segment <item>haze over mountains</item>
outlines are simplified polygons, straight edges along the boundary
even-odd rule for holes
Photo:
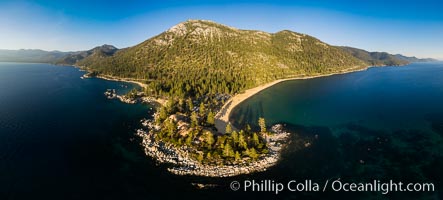
[[[72,52],[51,51],[47,51],[36,49],[31,49],[9,50],[0,50],[0,62],[21,62],[44,63],[48,63],[64,65],[73,65],[77,62],[91,56],[91,57],[110,56],[114,54],[118,50],[115,46],[104,44],[106,45],[99,46],[89,50]]]
[[[414,57],[409,57],[398,54],[395,55],[384,52],[369,52],[364,50],[351,47],[347,47],[345,46],[343,47],[339,47],[353,55],[355,57],[359,59],[364,61],[373,66],[384,66],[386,65],[391,66],[404,65],[413,62],[427,62],[438,61],[435,59],[429,58],[421,59]]]
[[[22,62],[43,63],[53,63],[58,60],[69,54],[69,52],[51,51],[47,51],[36,49],[31,49],[9,50],[4,50],[0,49],[0,62]]]
[[[401,60],[404,60],[410,62],[434,62],[439,60],[432,58],[418,58],[414,56],[410,57],[399,54],[395,54],[395,57]]]
[[[369,64],[373,66],[384,66],[386,65],[391,66],[404,65],[410,63],[407,60],[398,58],[394,55],[384,52],[369,52],[364,50],[351,47],[340,47],[344,50],[348,52],[357,58],[364,61]]]
[[[27,62],[42,62],[63,65],[72,65],[83,66],[89,70],[108,75],[145,80],[150,80],[155,85],[159,85],[167,91],[176,90],[186,86],[197,86],[192,79],[205,76],[204,81],[210,83],[212,78],[217,77],[218,85],[228,85],[229,92],[234,92],[273,80],[295,76],[339,72],[370,66],[403,65],[413,62],[435,61],[432,59],[420,59],[413,57],[407,57],[399,54],[395,55],[384,52],[370,52],[356,48],[332,46],[308,35],[285,30],[274,33],[268,33],[260,31],[242,30],[205,20],[189,20],[178,24],[166,31],[135,46],[123,49],[119,49],[110,45],[99,46],[87,51],[69,52],[33,50],[0,50],[0,61]],[[169,83],[167,79],[181,80],[175,83]],[[209,89],[220,92],[220,88],[216,87]],[[207,90],[210,88],[203,88],[200,90]]]

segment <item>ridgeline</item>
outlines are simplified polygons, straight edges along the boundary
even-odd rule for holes
[[[250,88],[279,79],[297,76],[307,76],[337,72],[356,67],[364,68],[369,64],[352,56],[341,48],[329,45],[311,36],[285,30],[273,34],[260,31],[242,30],[203,20],[189,20],[173,27],[166,31],[135,46],[118,51],[113,55],[81,60],[75,64],[84,67],[90,71],[95,71],[101,74],[141,80],[145,80],[149,87],[150,94],[163,96],[168,95],[179,97],[199,97],[209,94],[234,94],[246,89]]]

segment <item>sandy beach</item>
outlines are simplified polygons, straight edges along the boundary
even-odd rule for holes
[[[97,78],[113,81],[117,81],[133,83],[138,85],[143,88],[146,88],[147,86],[147,84],[140,82],[138,80],[123,78],[116,77],[110,76],[106,76],[100,75],[95,77]]]
[[[348,73],[366,70],[370,67],[360,68],[362,67],[355,67],[347,70],[328,74],[322,74],[310,76],[303,76],[276,80],[272,82],[252,88],[247,90],[242,93],[237,94],[227,101],[216,115],[215,118],[215,126],[220,133],[225,133],[225,129],[229,121],[229,117],[233,109],[242,102],[247,99],[263,90],[268,88],[276,84],[286,81],[294,80],[309,79],[329,76]],[[143,88],[147,88],[147,84],[143,83],[138,80],[108,76],[99,75],[97,78],[113,81],[118,81],[134,83],[138,85]],[[166,100],[162,99],[154,99],[163,106],[166,102]],[[231,124],[233,130],[238,130],[238,129]]]
[[[272,82],[253,88],[247,90],[242,93],[237,94],[227,101],[216,115],[215,118],[215,126],[220,133],[225,133],[225,129],[229,121],[230,114],[235,107],[245,100],[265,89],[266,89],[274,85],[285,81],[294,80],[308,79],[320,77],[324,77],[333,75],[349,73],[353,72],[362,71],[368,69],[368,67],[363,68],[359,67],[356,67],[343,71],[327,74],[323,74],[311,76],[297,77],[282,79],[276,80]],[[238,129],[231,124],[234,130],[238,130]]]
[[[147,84],[140,82],[139,81],[134,79],[121,78],[105,75],[107,76],[100,75],[95,77],[97,78],[112,81],[116,81],[132,83],[139,85],[142,88],[147,88],[148,86]],[[160,98],[148,97],[144,97],[143,99],[142,97],[142,102],[154,102],[160,105],[165,105],[167,101],[166,99]]]

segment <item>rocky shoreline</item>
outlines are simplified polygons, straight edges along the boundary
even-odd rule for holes
[[[279,124],[275,125],[271,128],[271,134],[264,137],[269,150],[267,154],[261,155],[256,161],[246,160],[242,160],[233,164],[226,165],[212,164],[203,164],[191,156],[193,149],[185,145],[178,147],[162,141],[156,141],[154,137],[154,132],[160,128],[151,120],[142,120],[142,124],[145,128],[136,130],[136,134],[142,138],[142,143],[146,155],[154,159],[160,164],[168,164],[173,166],[168,167],[168,171],[177,175],[186,175],[212,177],[228,177],[265,171],[278,163],[282,149],[287,142],[290,133],[283,131],[283,125]],[[107,89],[103,94],[109,99],[117,99],[122,102],[130,104],[140,103],[158,104],[163,105],[166,101],[163,99],[157,99],[152,97],[144,96],[143,92],[139,92],[132,97],[125,95],[117,95],[115,89]],[[91,78],[90,73],[81,78]],[[125,80],[111,79],[117,81],[134,82]],[[109,77],[96,77],[109,80]]]
[[[115,89],[107,89],[104,93],[105,97],[109,99],[117,99],[124,103],[133,104],[134,104],[140,101],[140,99],[138,98],[130,98],[125,95],[120,95],[116,94],[116,93]]]
[[[107,89],[104,93],[107,99],[117,99],[124,103],[133,104],[139,103],[155,104],[159,104],[161,105],[165,103],[165,100],[147,96],[146,95],[145,97],[143,92],[136,93],[135,97],[129,97],[126,95],[120,95],[116,94],[116,90],[114,89]]]
[[[265,137],[270,151],[266,154],[261,156],[255,161],[243,161],[240,163],[229,165],[221,165],[203,164],[194,159],[190,155],[192,149],[184,145],[180,147],[176,147],[171,144],[155,140],[153,132],[142,129],[137,130],[136,134],[142,138],[142,145],[144,146],[145,154],[153,158],[160,164],[172,164],[172,167],[168,167],[168,171],[177,175],[187,175],[211,177],[229,177],[244,174],[248,174],[256,172],[266,171],[270,167],[274,166],[279,161],[282,149],[288,140],[290,133],[283,131],[283,125],[277,124],[272,127],[269,136]],[[149,130],[152,130],[157,128],[151,120],[143,120],[142,124]]]

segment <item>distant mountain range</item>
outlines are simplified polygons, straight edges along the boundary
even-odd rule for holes
[[[104,44],[106,45],[99,46],[89,50],[72,52],[51,51],[47,51],[36,49],[5,50],[0,50],[0,62],[20,62],[43,63],[49,63],[63,65],[75,65],[79,61],[84,59],[88,57],[91,58],[110,56],[114,54],[118,49],[114,46]]]
[[[232,93],[277,79],[299,76],[305,76],[348,71],[370,66],[403,65],[413,62],[436,61],[432,59],[419,59],[415,57],[408,57],[398,54],[394,55],[384,52],[369,52],[358,48],[332,46],[308,35],[285,30],[274,33],[251,30],[242,30],[206,20],[188,20],[172,27],[168,30],[137,45],[120,50],[110,45],[99,46],[87,51],[69,52],[33,50],[0,50],[0,61],[29,62],[40,62],[64,65],[76,65],[101,74],[143,80],[150,83],[156,92],[181,93],[180,95],[190,92],[194,94],[206,92],[219,93]],[[198,78],[201,83],[194,81]]]
[[[22,62],[43,63],[53,63],[69,54],[69,52],[53,51],[47,51],[36,49],[21,49],[19,50],[0,50],[0,62]]]
[[[392,66],[405,65],[409,63],[407,60],[398,58],[394,55],[384,52],[370,52],[360,49],[349,47],[340,47],[344,50],[348,52],[354,56],[355,57],[368,63],[372,66]]]
[[[438,61],[437,59],[429,58],[422,58],[422,59],[414,57],[408,57],[400,54],[396,54],[395,57],[399,59],[407,61],[411,63],[416,62],[433,62]]]
[[[347,47],[345,46],[343,47],[339,47],[353,55],[355,57],[368,63],[373,66],[394,66],[403,65],[415,62],[427,62],[438,61],[435,59],[429,58],[421,59],[414,57],[409,57],[399,54],[394,55],[384,52],[369,52],[364,50],[351,47]]]

